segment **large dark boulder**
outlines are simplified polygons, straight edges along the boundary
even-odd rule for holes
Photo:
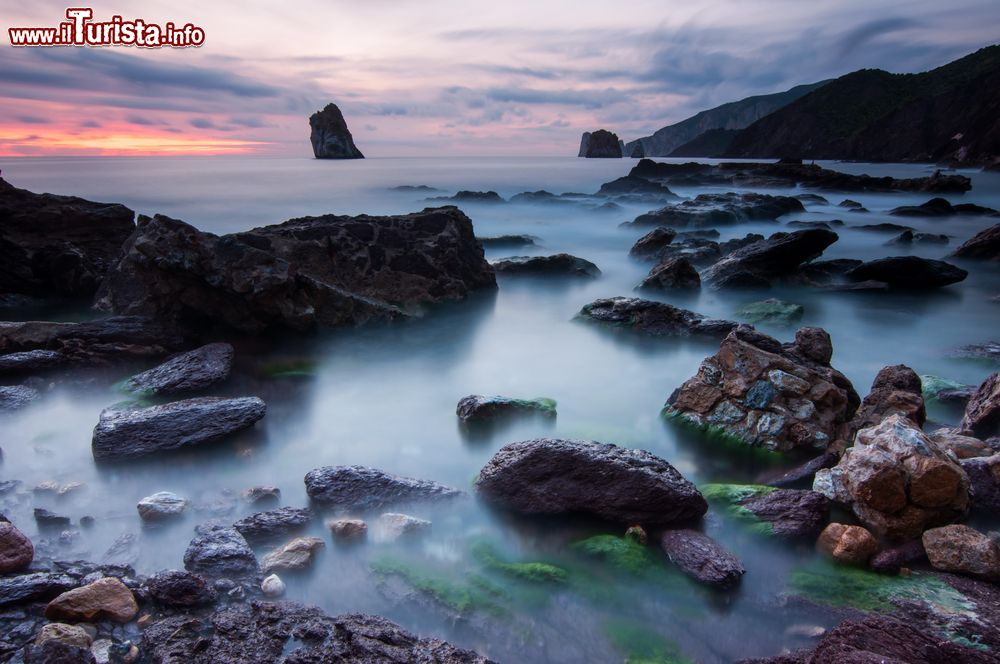
[[[92,449],[94,457],[99,460],[137,458],[160,452],[171,451],[213,442],[252,426],[265,415],[266,407],[263,401],[256,397],[223,398],[203,397],[137,409],[106,409],[101,413],[100,420],[93,432]]]
[[[924,258],[916,256],[900,256],[878,259],[866,262],[848,271],[845,275],[848,280],[855,282],[873,281],[886,283],[891,288],[905,290],[923,290],[939,288],[962,281],[968,276],[967,271],[943,261]]]
[[[480,472],[476,484],[480,496],[495,506],[525,514],[548,515],[580,513],[623,524],[667,524],[697,520],[707,511],[707,504],[699,491],[668,462],[646,451],[595,442],[557,439],[536,439],[509,444],[500,449]]]
[[[995,261],[1000,261],[1000,223],[978,233],[960,246],[951,255],[951,257]]]
[[[826,248],[838,240],[838,234],[826,229],[809,229],[788,233],[777,233],[765,240],[758,241],[736,250],[724,257],[703,273],[702,280],[714,288],[766,287],[777,280],[795,275],[803,264],[821,255]]]
[[[212,343],[176,356],[158,366],[134,376],[125,383],[125,388],[133,392],[146,395],[170,395],[200,391],[225,380],[230,374],[234,352],[233,347],[227,343]]]
[[[134,212],[123,205],[92,202],[78,197],[35,193],[15,187],[0,178],[0,293],[19,293],[38,296],[73,297],[88,298],[97,290],[98,284],[114,261],[122,245],[134,229]]]
[[[637,298],[616,297],[596,300],[584,306],[578,315],[579,319],[632,330],[644,334],[654,336],[702,336],[720,338],[727,334],[737,326],[736,322],[707,318],[700,314],[664,303]]]
[[[752,193],[699,194],[694,200],[688,200],[640,215],[628,225],[639,226],[650,225],[697,228],[736,224],[757,221],[775,220],[784,214],[806,211],[801,201],[794,197]]]
[[[581,156],[588,158],[619,158],[623,157],[621,143],[617,135],[605,129],[600,129],[593,132],[585,133],[581,140]]]
[[[687,575],[704,584],[718,588],[727,589],[737,585],[746,571],[741,561],[717,542],[701,532],[691,529],[665,530],[660,539],[661,548],[671,562]]]
[[[310,131],[310,139],[315,157],[319,159],[359,159],[365,157],[355,145],[351,134],[340,110],[335,104],[331,103],[320,111],[315,112],[309,119]]]
[[[983,216],[1000,216],[1000,212],[994,209],[972,204],[963,204],[953,205],[944,198],[936,197],[918,206],[903,206],[892,209],[889,214],[896,216],[923,217],[940,217],[966,215]]]
[[[448,499],[462,495],[462,491],[431,481],[396,476],[377,469],[360,466],[326,466],[309,471],[304,478],[307,493],[312,500],[325,505],[347,509],[373,510],[394,504],[418,501]]]
[[[507,275],[564,276],[591,278],[599,276],[602,272],[595,264],[585,259],[564,253],[547,256],[519,256],[500,259],[491,265],[497,274]]]

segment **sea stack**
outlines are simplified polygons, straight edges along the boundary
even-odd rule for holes
[[[586,132],[582,135],[579,156],[589,158],[621,158],[623,154],[622,148],[623,144],[615,133],[602,129],[592,132]]]
[[[355,145],[351,134],[340,110],[335,104],[330,103],[323,109],[313,114],[309,120],[311,130],[310,138],[315,158],[320,159],[361,159],[365,157]]]

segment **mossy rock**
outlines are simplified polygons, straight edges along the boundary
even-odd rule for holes
[[[774,534],[773,524],[763,521],[748,509],[741,505],[745,500],[773,492],[777,488],[764,485],[713,483],[702,485],[699,489],[709,503],[722,507],[724,514],[747,525],[751,531],[761,535],[769,536]]]
[[[482,611],[497,616],[501,616],[509,612],[504,603],[508,598],[504,590],[483,577],[476,575],[470,575],[451,577],[444,574],[424,569],[391,557],[382,557],[371,562],[370,569],[377,575],[398,577],[408,585],[459,614],[477,611]]]
[[[737,316],[751,323],[762,323],[786,326],[794,324],[804,317],[804,307],[799,304],[784,301],[773,298],[745,304],[736,311]]]
[[[573,544],[574,549],[588,556],[601,559],[617,570],[634,575],[645,575],[660,565],[648,548],[631,537],[619,537],[614,535],[606,534],[593,536]]]
[[[623,654],[625,664],[693,664],[693,661],[683,655],[676,643],[665,638],[655,631],[643,625],[616,619],[605,624],[605,632],[612,645]]]
[[[756,445],[737,434],[722,426],[698,420],[688,413],[678,411],[667,405],[661,412],[661,416],[665,422],[676,427],[683,432],[696,435],[700,442],[711,446],[730,456],[741,456],[754,462],[770,465],[778,465],[786,462],[786,458],[782,453],[764,448]]]
[[[931,375],[920,375],[923,398],[930,400],[934,400],[940,392],[968,387],[959,382]]]

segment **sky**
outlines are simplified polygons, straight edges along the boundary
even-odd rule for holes
[[[95,20],[108,20],[113,14],[159,23],[194,24],[205,30],[205,43],[197,48],[76,47],[16,48],[10,45],[7,27],[52,27],[65,19],[66,4],[44,0],[0,0],[0,156],[72,155],[239,154],[310,156],[308,116],[331,101],[341,107],[358,147],[369,157],[472,155],[575,155],[581,132],[606,127],[628,141],[722,103],[830,78],[861,68],[879,68],[901,73],[923,71],[1000,41],[1000,0],[683,0],[509,0],[500,3],[475,0],[242,0],[238,2],[194,0],[93,2]]]

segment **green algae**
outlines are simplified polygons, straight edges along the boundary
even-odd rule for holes
[[[269,362],[263,362],[257,365],[256,370],[259,375],[266,378],[277,379],[283,379],[306,378],[314,377],[318,372],[319,363],[312,360],[295,359],[297,360],[277,360]]]
[[[770,536],[774,534],[773,524],[762,520],[751,511],[740,504],[748,499],[769,494],[777,489],[765,485],[712,483],[703,485],[699,488],[707,501],[723,508],[724,514],[746,525],[751,532],[765,536]]]
[[[663,420],[685,434],[696,438],[698,443],[711,445],[730,456],[742,457],[754,462],[774,466],[787,462],[787,458],[781,453],[758,445],[721,425],[696,420],[690,414],[679,411],[668,405],[661,410],[661,416]]]
[[[922,394],[925,399],[932,400],[936,400],[938,394],[943,391],[962,388],[966,385],[956,381],[931,375],[921,375]]]
[[[665,638],[658,633],[644,626],[620,620],[614,620],[605,624],[605,633],[612,645],[624,655],[626,664],[693,664],[692,660],[683,655],[676,643]]]
[[[775,325],[791,325],[802,319],[805,310],[802,305],[771,298],[745,304],[736,311],[736,315],[751,323],[767,323]]]
[[[493,546],[484,541],[476,541],[470,547],[470,553],[474,560],[486,569],[517,580],[532,583],[565,584],[568,579],[568,571],[558,566],[543,562],[509,562],[500,558]]]
[[[634,575],[644,575],[659,566],[657,562],[647,547],[641,544],[632,537],[626,538],[613,535],[596,535],[572,544],[574,549],[588,556],[600,559],[606,562],[615,569]]]
[[[425,570],[391,557],[382,557],[371,562],[370,567],[376,575],[397,577],[416,590],[432,598],[448,608],[460,614],[475,611],[484,611],[498,616],[508,613],[508,609],[502,604],[508,597],[503,589],[479,575],[467,575],[459,579],[454,579],[429,570]]]

